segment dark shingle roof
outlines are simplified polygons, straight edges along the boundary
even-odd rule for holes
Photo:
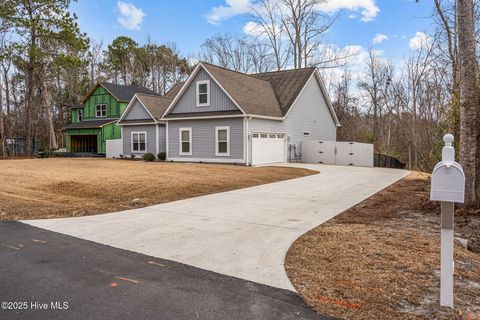
[[[165,93],[164,97],[173,99],[181,89],[185,82],[180,82],[176,84],[169,90],[169,91]]]
[[[239,106],[248,114],[260,115],[276,117],[281,117],[283,116],[277,99],[270,83],[257,77],[234,71],[220,67],[207,63],[202,63],[204,66],[221,85]]]
[[[172,100],[171,98],[164,97],[156,95],[140,94],[136,94],[136,96],[140,101],[155,118],[157,120],[161,118],[164,114],[169,105]]]
[[[280,71],[263,73],[253,74],[251,75],[253,76],[266,81],[270,83],[277,97],[283,116],[287,114],[293,103],[300,93],[313,73],[316,69],[315,67],[306,68]]]
[[[129,102],[133,97],[136,93],[140,93],[154,95],[159,95],[151,90],[147,88],[141,86],[131,85],[127,86],[123,85],[114,84],[106,82],[100,82],[100,86],[101,85],[114,96],[117,100],[125,102]]]
[[[100,128],[108,124],[116,121],[116,119],[114,119],[108,118],[110,119],[92,120],[86,120],[79,122],[70,124],[65,127],[65,129],[85,129]]]

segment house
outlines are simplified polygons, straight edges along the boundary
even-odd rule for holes
[[[173,87],[163,96],[140,93],[135,94],[117,123],[121,128],[123,155],[129,156],[133,155],[140,156],[148,152],[156,155],[162,152],[166,152],[166,122],[161,120],[165,112],[173,99],[182,87],[183,83],[178,83]]]
[[[104,82],[98,82],[92,89],[83,99],[80,106],[71,107],[71,123],[66,126],[66,150],[70,153],[76,153],[97,154],[104,155],[106,152],[106,141],[113,139],[121,139],[121,132],[120,128],[116,123],[125,110],[128,104],[136,93],[156,95],[156,93],[146,88],[138,86],[128,86],[120,85]]]
[[[160,97],[136,94],[118,122],[122,129],[124,154],[140,154],[165,150],[168,161],[229,163],[249,165],[282,162],[298,158],[302,149],[302,140],[336,140],[336,129],[340,125],[336,116],[320,75],[316,68],[309,68],[254,74],[245,74],[202,62],[195,69],[186,82],[173,88],[167,95]]]

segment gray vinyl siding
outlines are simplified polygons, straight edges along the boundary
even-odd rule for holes
[[[290,138],[289,143],[297,144],[301,151],[301,140],[336,140],[336,124],[328,107],[326,99],[323,95],[320,85],[314,75],[309,81],[301,94],[291,109],[285,121],[288,134]],[[305,131],[311,134],[308,136],[304,136]]]
[[[285,121],[276,121],[264,119],[251,118],[253,119],[248,120],[248,132],[250,133],[248,137],[248,162],[251,163],[252,157],[252,140],[251,133],[259,132],[280,133],[284,133],[288,135]]]
[[[207,119],[191,120],[169,121],[168,126],[168,158],[180,158],[188,161],[188,159],[213,160],[220,162],[223,160],[243,159],[244,150],[243,146],[244,134],[244,122],[243,118],[225,118],[221,119]],[[230,126],[230,157],[221,156],[217,157],[215,154],[215,127],[220,127],[223,126]],[[192,128],[192,155],[179,155],[179,128]]]
[[[152,120],[152,118],[140,102],[136,99],[135,100],[135,101],[130,109],[129,109],[127,114],[125,115],[124,120]]]
[[[159,146],[159,152],[166,152],[166,126],[164,125],[159,125],[159,142],[158,140]]]
[[[203,112],[226,111],[239,110],[228,96],[224,92],[207,73],[203,68],[198,73],[182,96],[178,101],[170,113],[174,114],[177,113],[188,113]],[[210,80],[210,106],[204,107],[196,107],[196,82],[202,80]]]
[[[123,154],[128,155],[132,154],[131,136],[132,132],[146,132],[147,135],[146,152],[150,153],[157,154],[157,150],[156,125],[152,124],[153,125],[144,125],[126,126],[122,126],[123,148]],[[159,145],[158,152],[166,152],[166,130],[164,125],[159,125]],[[140,156],[144,154],[143,152],[135,152],[135,154]]]

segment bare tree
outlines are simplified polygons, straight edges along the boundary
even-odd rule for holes
[[[87,54],[88,61],[89,65],[89,78],[90,86],[93,86],[99,77],[100,75],[100,68],[103,62],[104,54],[103,56],[104,47],[102,42],[97,43],[93,42],[90,46],[90,48]]]
[[[249,25],[256,29],[251,31],[257,35],[264,37],[268,40],[267,43],[271,49],[275,61],[277,71],[284,69],[290,58],[291,50],[285,43],[286,31],[282,22],[281,9],[277,0],[260,0],[257,4],[252,7],[252,24]]]

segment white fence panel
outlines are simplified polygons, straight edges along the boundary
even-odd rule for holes
[[[124,153],[123,152],[123,140],[121,139],[115,139],[113,140],[106,140],[106,158],[119,158],[120,154]]]
[[[322,141],[316,141],[308,140],[302,142],[302,161],[306,163],[318,163],[349,166],[374,167],[374,150],[372,144],[368,144],[352,142]]]

